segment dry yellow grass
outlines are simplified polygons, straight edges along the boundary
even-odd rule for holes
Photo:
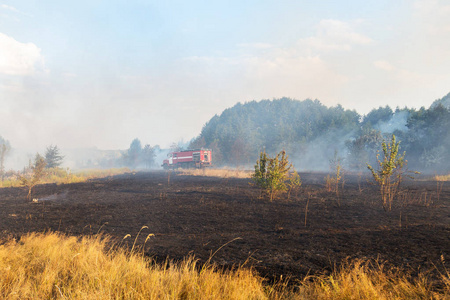
[[[435,175],[434,180],[439,181],[450,181],[450,174],[446,175]]]
[[[127,168],[96,169],[91,169],[83,170],[75,172],[72,172],[68,169],[56,168],[54,169],[47,170],[47,172],[40,182],[40,184],[52,183],[61,184],[67,184],[71,183],[84,182],[90,179],[97,178],[102,178],[126,173],[131,171]],[[1,182],[0,183],[0,187],[21,187],[21,182],[19,177],[14,178],[8,178]]]
[[[80,239],[62,236],[55,233],[31,234],[24,237],[18,242],[12,240],[0,247],[0,299],[7,299],[262,299],[266,298],[261,279],[248,270],[240,269],[233,272],[218,272],[213,266],[205,267],[199,272],[193,259],[188,257],[183,263],[159,265],[137,253],[129,253],[122,249],[107,250],[106,240],[98,237],[84,237]]]
[[[352,263],[346,264],[329,276],[317,276],[305,279],[300,288],[299,293],[302,294],[303,299],[347,299],[357,300],[362,299],[378,299],[382,300],[409,299],[450,299],[450,278],[448,272],[442,275],[442,284],[444,287],[439,291],[433,290],[431,283],[425,274],[421,274],[415,279],[398,271],[384,270],[382,266],[377,265],[373,266],[367,262],[357,260]]]
[[[137,252],[131,253],[117,247],[112,249],[108,247],[108,239],[100,236],[76,238],[53,233],[39,234],[31,233],[17,241],[11,239],[0,246],[0,299],[7,299],[450,299],[450,281],[449,274],[443,274],[442,279],[443,288],[439,291],[433,291],[425,275],[415,280],[396,272],[386,271],[379,267],[372,267],[367,263],[358,261],[343,267],[330,276],[316,276],[307,278],[296,287],[295,291],[284,284],[265,286],[264,281],[251,270],[240,268],[230,271],[222,271],[210,265],[198,269],[194,259],[188,258],[180,263],[167,263],[159,265]]]
[[[132,171],[128,168],[111,168],[109,169],[92,169],[82,170],[75,172],[74,171],[74,176],[81,178],[85,181],[89,179],[97,178],[101,178],[111,176],[127,173]]]
[[[180,174],[185,175],[201,176],[205,176],[225,178],[251,178],[252,171],[239,169],[240,168],[232,169],[224,169],[205,168],[201,169],[184,169],[180,171]]]

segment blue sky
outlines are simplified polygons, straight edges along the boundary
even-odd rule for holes
[[[445,96],[450,90],[450,3],[443,0],[375,1],[65,1],[0,0],[0,135],[9,140],[13,147],[43,151],[49,144],[56,144],[62,148],[95,147],[102,149],[125,149],[136,136],[144,143],[165,147],[182,139],[187,141],[199,134],[202,127],[211,117],[238,102],[286,97],[302,100],[307,98],[316,99],[329,106],[340,104],[363,114],[378,106],[427,107],[436,99]]]

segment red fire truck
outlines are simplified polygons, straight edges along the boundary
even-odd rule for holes
[[[162,166],[164,169],[187,168],[201,168],[213,165],[212,162],[211,149],[203,149],[187,150],[175,152],[168,153],[168,159],[164,159]]]

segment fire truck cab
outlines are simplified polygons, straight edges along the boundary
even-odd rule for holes
[[[212,165],[212,151],[209,149],[205,149],[201,149],[187,150],[175,152],[170,152],[167,156],[169,157],[164,160],[162,166],[164,169],[187,168],[199,168],[208,167]]]

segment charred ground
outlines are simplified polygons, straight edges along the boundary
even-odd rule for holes
[[[213,262],[226,267],[248,264],[254,266],[264,277],[275,278],[281,275],[300,278],[308,274],[327,272],[347,259],[362,258],[378,259],[390,266],[399,267],[415,273],[432,269],[436,272],[450,269],[450,185],[445,181],[439,194],[436,181],[411,181],[404,184],[405,192],[401,199],[402,204],[397,204],[391,212],[385,212],[380,204],[377,187],[367,183],[367,178],[347,175],[345,185],[338,202],[335,194],[324,190],[324,174],[302,174],[303,188],[289,199],[281,199],[271,202],[260,198],[260,190],[249,185],[250,179],[239,179],[178,175],[172,173],[169,180],[167,172],[152,172],[121,175],[82,183],[63,185],[41,185],[36,187],[34,198],[39,198],[38,204],[26,201],[26,190],[19,188],[0,188],[0,233],[2,240],[32,232],[57,231],[72,235],[94,234],[100,232],[110,235],[118,243],[131,247],[138,232],[144,225],[149,227],[142,231],[137,243],[141,246],[149,233],[155,234],[145,245],[145,253],[158,260],[173,259],[178,260],[192,254],[202,262],[206,261],[214,252],[224,245],[212,258]],[[131,238],[123,239],[127,234],[131,234]]]

